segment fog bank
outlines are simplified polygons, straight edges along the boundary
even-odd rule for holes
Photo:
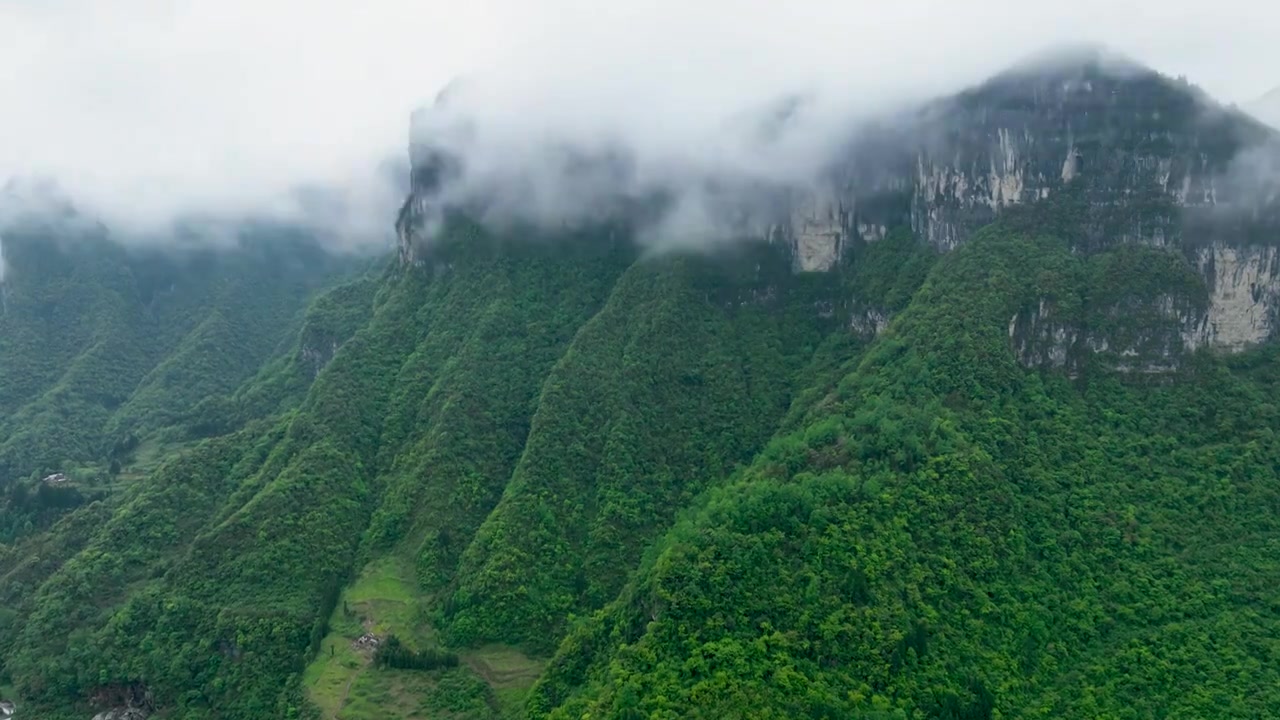
[[[253,214],[312,222],[343,247],[385,246],[403,189],[403,165],[410,113],[456,76],[471,84],[468,113],[485,128],[479,163],[489,178],[500,178],[542,162],[550,144],[570,140],[577,148],[623,148],[636,183],[656,182],[673,173],[784,182],[804,177],[851,121],[913,99],[953,91],[1044,47],[1081,41],[1103,43],[1169,74],[1185,74],[1224,101],[1252,99],[1279,83],[1280,47],[1273,42],[1280,9],[1246,0],[1121,3],[1087,0],[1075,3],[910,1],[898,3],[628,0],[614,2],[490,0],[464,4],[399,0],[317,3],[294,0],[177,0],[173,2],[45,0],[0,4],[0,183],[14,176],[50,176],[79,207],[132,235],[162,241],[173,219],[191,215],[226,217]],[[753,118],[788,98],[805,99],[794,126],[763,144]],[[563,205],[533,184],[532,206],[553,217]]]

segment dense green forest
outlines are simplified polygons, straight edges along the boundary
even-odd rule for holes
[[[529,702],[530,715],[556,717],[721,717],[845,717],[1262,717],[1280,705],[1271,677],[1277,650],[1275,520],[1278,503],[1274,349],[1262,349],[1225,363],[1207,355],[1169,382],[1135,383],[1102,372],[1073,379],[1021,368],[1008,350],[1007,317],[1047,292],[1078,295],[1105,255],[1083,263],[1058,242],[991,229],[942,261],[883,338],[867,349],[791,431],[779,432],[749,467],[712,491],[652,548],[622,595],[571,631]]]
[[[1007,210],[943,253],[903,217],[877,238],[850,238],[829,272],[797,272],[785,241],[746,241],[711,252],[645,252],[623,220],[553,233],[487,229],[458,216],[412,261],[334,257],[299,232],[252,226],[233,248],[160,252],[57,226],[5,232],[0,328],[0,699],[16,699],[21,717],[80,718],[127,705],[170,719],[345,718],[662,718],[1257,718],[1280,716],[1280,347],[1269,341],[1232,353],[1184,344],[1185,314],[1205,311],[1212,295],[1193,242],[1098,242],[1102,222],[1088,213],[1099,187],[1057,187],[1045,202]],[[1127,213],[1169,212],[1138,202]]]
[[[395,266],[333,285],[251,365],[222,365],[221,384],[188,377],[228,358],[201,349],[213,320],[189,320],[189,329],[84,436],[101,438],[79,461],[101,473],[68,481],[77,502],[44,506],[22,476],[11,481],[4,517],[23,519],[0,554],[4,683],[53,718],[145,688],[163,717],[380,716],[390,706],[425,717],[1058,717],[1258,716],[1276,705],[1277,564],[1272,556],[1279,502],[1275,350],[1266,346],[1228,359],[1203,351],[1173,376],[1137,379],[1087,365],[1075,376],[1021,366],[1011,350],[1007,318],[1047,295],[1082,308],[1144,288],[1111,286],[1131,248],[1080,257],[1062,241],[996,225],[954,252],[939,257],[905,231],[857,251],[839,274],[795,276],[769,246],[730,255],[637,258],[628,246],[588,235],[554,245],[506,243],[464,225],[439,253],[439,273]],[[137,449],[117,475],[102,467],[122,451],[107,440],[121,427],[155,448],[154,467],[138,468]],[[861,307],[881,307],[895,318],[874,340],[846,330]],[[364,633],[395,637],[394,664],[354,648]],[[167,381],[205,397],[176,408],[156,399]],[[815,297],[846,297],[831,312],[814,312]],[[332,696],[337,679],[362,695]]]
[[[273,384],[264,376],[253,401],[265,405],[242,413],[245,419],[306,390],[304,384],[282,376],[283,366],[267,367],[293,344],[304,312],[314,293],[365,266],[368,261],[333,257],[296,228],[247,223],[228,250],[201,248],[178,252],[143,247],[131,249],[111,239],[103,228],[66,220],[22,223],[5,231],[3,250],[6,267],[0,323],[0,486],[6,509],[0,521],[0,542],[10,543],[47,526],[67,509],[107,495],[154,468],[167,451],[198,439],[209,430],[210,413],[192,411],[202,401],[230,406],[231,398],[252,376],[277,373]],[[36,482],[57,473],[69,480],[62,486]],[[222,421],[236,422],[234,411]]]

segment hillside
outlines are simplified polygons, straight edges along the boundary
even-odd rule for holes
[[[1280,567],[1270,551],[1280,538],[1276,317],[1280,304],[1279,217],[1239,163],[1271,151],[1276,133],[1180,81],[1088,56],[1014,71],[857,134],[806,191],[771,198],[761,233],[712,252],[648,252],[641,212],[554,231],[482,227],[441,189],[465,169],[441,149],[414,144],[413,190],[397,220],[401,248],[363,275],[299,239],[264,238],[185,262],[91,237],[72,245],[6,232],[5,314],[0,320],[0,458],[7,488],[0,523],[0,693],[41,718],[78,718],[130,706],[158,718],[729,718],[1265,717],[1280,705]]]
[[[235,249],[176,252],[127,247],[112,240],[104,228],[73,216],[54,220],[28,218],[4,229],[2,246],[6,271],[0,289],[4,302],[0,318],[0,490],[7,495],[7,509],[0,525],[0,541],[11,542],[33,528],[43,526],[64,508],[113,491],[121,480],[149,473],[164,450],[195,441],[207,434],[210,416],[192,411],[200,402],[222,400],[288,350],[313,293],[349,274],[361,261],[332,258],[298,230],[261,224],[243,226]],[[305,383],[295,382],[292,388],[279,387],[274,403],[305,390]],[[36,481],[56,474],[67,478],[62,487]]]
[[[1078,379],[1026,371],[1009,349],[1008,316],[1048,295],[1081,297],[1115,281],[1106,270],[1118,257],[1072,257],[1060,241],[1028,238],[1002,228],[984,231],[942,261],[900,316],[822,398],[803,409],[805,421],[775,437],[746,471],[709,495],[652,549],[620,597],[570,633],[532,696],[528,709],[534,717],[996,717],[1250,717],[1263,715],[1278,702],[1267,682],[1276,626],[1275,565],[1269,556],[1277,497],[1270,349],[1224,362],[1205,356],[1170,383],[1130,384],[1110,374],[1085,371]]]

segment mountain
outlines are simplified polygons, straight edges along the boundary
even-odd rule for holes
[[[283,350],[282,339],[295,332],[311,294],[349,273],[348,262],[333,258],[296,230],[267,226],[243,226],[234,248],[222,250],[165,251],[127,248],[110,240],[100,226],[61,222],[17,224],[5,232],[2,245],[6,271],[0,291],[4,301],[0,319],[0,485],[10,486],[22,476],[42,477],[57,472],[107,482],[121,462],[159,446],[199,437],[193,406],[205,399],[228,396]]]
[[[742,241],[710,251],[654,253],[640,241],[671,198],[634,198],[561,229],[486,224],[450,190],[466,161],[416,134],[410,192],[396,221],[399,252],[361,274],[297,238],[249,240],[188,262],[56,228],[4,236],[6,313],[0,320],[0,457],[6,464],[0,567],[0,695],[39,718],[82,718],[113,710],[186,718],[1262,717],[1278,706],[1280,452],[1277,215],[1264,169],[1275,159],[1276,132],[1184,83],[1095,51],[1017,67],[967,91],[856,131],[806,187],[754,187]],[[626,156],[566,157],[587,178],[626,175]]]

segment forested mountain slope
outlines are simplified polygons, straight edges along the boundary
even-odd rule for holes
[[[84,494],[108,492],[119,475],[144,472],[161,447],[198,439],[207,416],[191,412],[202,399],[226,397],[293,343],[304,309],[316,290],[332,284],[364,262],[333,258],[297,229],[258,223],[243,224],[230,249],[174,252],[126,246],[112,240],[104,229],[74,215],[60,218],[28,218],[2,230],[5,271],[0,288],[4,301],[0,316],[0,491],[10,494],[8,511],[0,527],[0,541],[13,541],[31,521],[40,526],[40,502],[26,502],[38,487],[54,504],[79,502]],[[67,476],[67,488],[34,483],[54,473]]]
[[[1226,363],[1206,355],[1169,382],[1135,384],[1087,370],[1076,380],[1021,368],[1009,348],[1008,317],[1044,295],[1081,295],[1104,257],[1074,258],[1060,241],[1028,237],[992,228],[944,259],[907,308],[832,391],[805,409],[801,426],[776,436],[742,475],[712,493],[655,546],[619,598],[570,634],[529,702],[532,716],[589,717],[994,717],[1258,717],[1278,706],[1272,685],[1277,624],[1275,539],[1277,444],[1273,349],[1259,350]]]
[[[189,267],[158,254],[144,263],[107,242],[82,255],[5,235],[9,320],[0,319],[0,459],[12,464],[0,550],[0,693],[41,718],[80,718],[129,705],[160,718],[1268,717],[1280,703],[1280,520],[1276,311],[1280,305],[1275,214],[1234,175],[1237,155],[1269,151],[1270,130],[1156,74],[1087,63],[1011,74],[920,112],[924,134],[890,132],[834,161],[822,203],[803,197],[760,235],[712,252],[646,252],[629,217],[558,231],[483,228],[458,208],[439,208],[439,155],[415,149],[414,191],[400,216],[401,252],[360,276],[300,243],[268,242]],[[30,510],[53,490],[38,477],[74,462],[114,480],[73,479],[83,498]],[[143,279],[148,268],[179,292],[169,304]],[[43,346],[45,363],[18,347]],[[447,220],[428,233],[426,212]]]

